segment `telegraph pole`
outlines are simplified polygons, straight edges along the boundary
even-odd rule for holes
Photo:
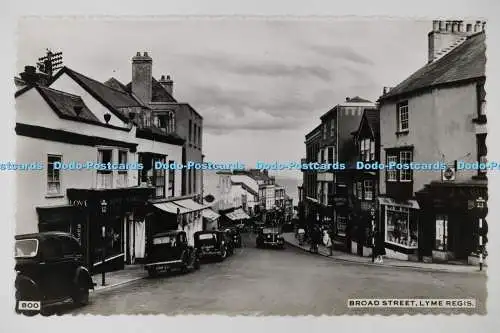
[[[44,73],[48,75],[51,78],[54,72],[54,71],[62,67],[63,65],[63,60],[62,52],[58,52],[54,53],[49,49],[47,49],[47,52],[45,56],[38,59],[39,61],[37,64],[39,70]]]

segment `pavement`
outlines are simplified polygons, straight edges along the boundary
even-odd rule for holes
[[[446,264],[417,262],[407,261],[389,258],[384,258],[382,263],[373,263],[371,257],[363,257],[356,255],[334,250],[331,257],[329,254],[329,250],[324,246],[321,243],[318,248],[319,255],[327,257],[333,260],[355,263],[372,266],[394,267],[415,269],[419,270],[433,272],[431,271],[462,273],[485,273],[487,267],[483,267],[483,271],[479,271],[479,267],[470,265]],[[310,248],[310,244],[299,245],[299,241],[295,238],[295,233],[291,232],[292,233],[284,233],[283,236],[287,244],[308,252]]]
[[[126,265],[124,269],[116,271],[110,272],[105,272],[105,286],[102,285],[102,277],[101,273],[92,275],[92,279],[96,285],[94,288],[94,292],[98,292],[112,288],[118,287],[147,277],[147,273],[144,269],[142,265]]]
[[[287,244],[284,249],[256,249],[255,234],[243,234],[243,248],[236,249],[235,254],[222,262],[204,263],[199,270],[185,274],[175,273],[152,278],[139,278],[148,276],[138,268],[128,268],[122,272],[108,273],[107,278],[111,286],[120,280],[116,274],[120,274],[122,282],[135,278],[141,279],[121,284],[118,288],[110,287],[99,290],[91,295],[90,304],[84,307],[65,309],[64,313],[73,315],[82,314],[112,315],[117,314],[159,314],[172,315],[189,314],[282,316],[364,314],[482,314],[486,314],[487,280],[486,274],[466,274],[434,271],[428,272],[401,267],[393,267],[382,265],[372,266],[331,259],[327,257],[313,254]],[[347,300],[354,298],[411,298],[476,299],[476,307],[456,309],[402,308],[356,309],[347,307]],[[97,283],[101,282],[98,274],[93,280]]]

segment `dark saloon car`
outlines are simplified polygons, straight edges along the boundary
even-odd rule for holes
[[[150,277],[154,277],[163,272],[169,272],[175,270],[180,270],[185,273],[199,269],[200,265],[199,258],[195,249],[193,246],[188,245],[186,233],[183,231],[169,231],[153,235],[148,245],[148,249],[146,258],[145,269]]]
[[[241,248],[242,246],[242,240],[240,232],[238,228],[232,227],[234,228],[228,228],[225,230],[227,237],[231,239],[233,244],[234,248]]]
[[[43,232],[15,236],[15,269],[17,273],[15,284],[16,312],[31,315],[38,313],[48,314],[51,306],[64,304],[71,302],[81,305],[86,305],[89,301],[89,290],[95,287],[88,269],[84,267],[82,250],[80,244],[71,234],[59,232]],[[36,305],[26,301],[41,302]]]
[[[210,231],[201,231],[195,232],[194,236],[195,248],[197,249],[200,259],[211,259],[213,258],[222,261],[232,254],[234,247],[231,240],[227,237],[225,232],[217,230]]]
[[[262,228],[259,232],[256,238],[256,248],[263,248],[268,246],[273,247],[277,247],[283,250],[284,246],[284,240],[278,228]]]

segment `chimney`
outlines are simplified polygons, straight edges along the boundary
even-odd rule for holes
[[[142,56],[140,52],[136,52],[138,53],[132,59],[132,93],[136,95],[141,101],[147,104],[151,103],[152,93],[152,59],[146,51]]]
[[[482,31],[485,23],[481,21],[450,21],[434,20],[432,24],[432,30],[428,35],[428,63],[429,63],[439,58],[459,45],[471,35],[478,32]]]
[[[350,100],[350,97],[346,97],[345,100],[347,102],[351,101]]]
[[[173,85],[174,83],[170,75],[162,75],[160,80],[159,82],[168,92],[172,97],[173,95]]]

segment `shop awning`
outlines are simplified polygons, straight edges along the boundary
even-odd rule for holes
[[[175,214],[177,214],[179,208],[179,213],[182,214],[188,213],[192,211],[192,210],[186,208],[175,204],[174,202],[163,202],[165,203],[161,203],[153,204],[153,206],[159,209],[168,213]]]
[[[203,217],[208,219],[210,220],[214,220],[220,217],[220,214],[217,213],[211,209],[206,209],[202,211]]]
[[[234,212],[238,218],[239,219],[249,219],[250,217],[244,210],[240,208],[240,209],[235,210]]]
[[[197,211],[202,210],[207,208],[209,206],[204,206],[198,203],[191,199],[181,199],[183,200],[178,200],[174,201],[175,204],[186,208],[192,211]]]
[[[395,199],[387,197],[380,197],[379,196],[378,201],[380,205],[391,205],[396,206],[405,207],[413,209],[420,209],[419,205],[417,201],[412,199],[411,200],[401,201],[396,201]]]

